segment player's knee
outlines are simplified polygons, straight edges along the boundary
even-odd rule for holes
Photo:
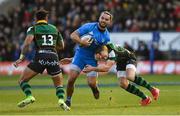
[[[91,82],[93,81],[89,82],[91,81],[88,82],[89,87],[96,87],[96,82]]]
[[[124,89],[128,88],[127,87],[127,84],[125,83],[120,83],[120,87]]]
[[[69,79],[68,77],[68,85],[71,86],[72,85],[73,86],[75,82],[76,78],[74,78],[70,77]]]
[[[19,79],[18,83],[20,84],[24,82],[29,82],[23,79]]]
[[[26,82],[27,81],[22,75],[21,77],[18,81],[19,84],[23,83],[21,82]]]

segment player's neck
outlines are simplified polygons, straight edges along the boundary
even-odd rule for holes
[[[47,21],[45,20],[39,20],[35,23],[39,24],[37,23],[47,23]]]
[[[98,24],[98,29],[102,32],[104,32],[106,28],[101,27],[99,23]]]

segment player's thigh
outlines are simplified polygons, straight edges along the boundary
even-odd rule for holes
[[[38,73],[34,71],[28,67],[26,67],[23,72],[19,81],[20,82],[24,81],[28,81],[38,74]]]
[[[130,60],[127,62],[126,69],[126,74],[128,79],[132,81],[134,81],[136,73],[136,61],[132,60]]]
[[[97,65],[97,61],[94,59],[87,59],[89,60],[85,60],[86,65],[90,65],[96,67]],[[94,77],[94,78],[98,77],[98,72],[94,71],[90,71],[92,72],[87,73],[87,77],[90,78]]]
[[[85,62],[86,59],[80,56],[76,55],[75,55],[72,61],[72,64],[70,66],[70,70],[75,70],[73,71],[81,72],[85,66],[86,65]]]
[[[53,77],[54,77],[61,73],[62,72],[60,67],[59,64],[58,55],[56,54],[50,53],[46,55],[45,55],[43,59],[42,59],[45,63],[45,65],[44,65],[47,71],[47,73]],[[49,57],[50,56],[52,57]]]
[[[135,77],[136,71],[136,61],[129,59],[131,60],[126,59],[125,60],[121,60],[121,61],[117,63],[117,67],[116,68],[118,72],[117,71],[117,75],[118,79],[120,77],[125,77],[129,80],[133,81]]]
[[[123,88],[127,88],[127,87],[129,83],[128,79],[127,81],[126,67],[127,64],[126,63],[127,60],[122,60],[119,62],[117,62],[117,68],[116,66],[117,71],[117,75],[119,87],[120,86]]]
[[[35,61],[29,63],[27,67],[33,71],[37,73],[43,73],[43,72],[45,68],[45,66],[38,61],[37,60],[33,60]]]
[[[136,72],[135,72],[134,68],[127,68],[126,71],[126,78],[129,80],[134,81]]]

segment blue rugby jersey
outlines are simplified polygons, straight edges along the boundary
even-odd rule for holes
[[[103,45],[106,45],[110,40],[110,35],[108,30],[107,29],[104,31],[100,31],[98,27],[98,22],[95,22],[91,23],[87,23],[83,25],[75,31],[78,33],[79,33],[80,37],[84,36],[84,35],[88,34],[92,35],[93,41],[91,45],[87,47],[82,47],[78,46],[76,50],[76,55],[80,55],[82,57],[90,58],[90,59],[94,58],[94,55],[97,48]]]

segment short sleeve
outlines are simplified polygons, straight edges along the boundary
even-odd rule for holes
[[[28,28],[27,31],[27,35],[34,35],[33,27],[34,28],[33,26],[32,26]]]
[[[115,53],[113,49],[109,54],[109,58],[114,58],[115,57]]]
[[[61,40],[59,41],[63,40],[63,38],[60,32],[58,32],[58,40]]]
[[[81,36],[89,32],[93,27],[94,26],[90,23],[87,23],[81,26],[81,27],[76,30],[76,32],[78,32],[80,36]]]

